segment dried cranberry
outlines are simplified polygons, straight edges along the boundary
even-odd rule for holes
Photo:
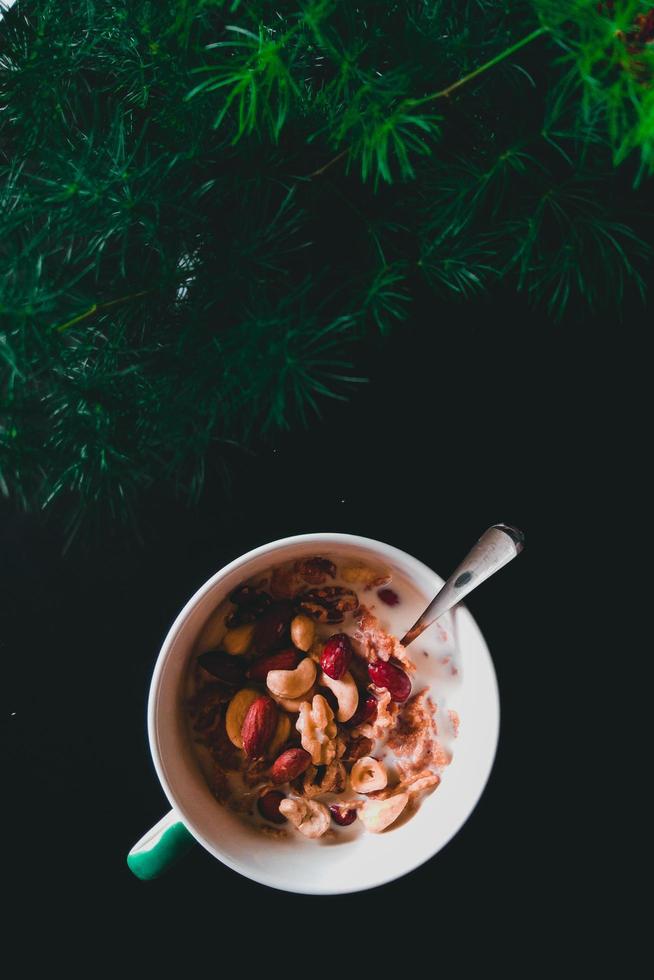
[[[395,606],[400,603],[400,599],[397,593],[392,589],[389,588],[379,589],[377,593],[382,602],[389,606]]]
[[[286,822],[285,816],[280,812],[279,808],[281,803],[286,797],[282,792],[276,791],[269,791],[259,798],[257,805],[260,814],[267,820],[274,823],[279,824]]]
[[[331,678],[337,680],[341,679],[348,669],[352,656],[352,649],[349,637],[342,632],[331,636],[327,641],[323,649],[320,662],[322,670]]]
[[[348,727],[354,727],[361,724],[367,723],[371,723],[376,719],[378,707],[376,698],[370,696],[364,699],[360,698],[357,710],[348,723]]]
[[[207,651],[197,658],[199,664],[204,670],[224,683],[235,686],[239,686],[243,683],[245,675],[244,667],[239,659],[219,651]]]
[[[411,692],[412,687],[410,678],[402,669],[389,662],[378,661],[370,664],[368,668],[371,679],[376,686],[385,688],[389,691],[392,700],[396,702],[403,702],[407,700]]]
[[[294,615],[294,608],[293,603],[287,600],[282,600],[274,603],[267,608],[256,624],[253,639],[253,644],[256,651],[261,654],[265,653],[290,643],[290,623]]]
[[[329,808],[332,818],[337,825],[342,826],[347,826],[353,823],[357,817],[357,813],[356,809],[347,809],[338,805],[332,804]]]

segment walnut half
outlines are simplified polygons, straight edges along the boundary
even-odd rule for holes
[[[300,610],[313,619],[323,623],[338,623],[342,622],[346,613],[355,611],[359,605],[358,597],[354,591],[346,588],[335,586],[327,586],[305,591],[298,599]]]
[[[339,793],[345,790],[347,779],[346,769],[340,761],[334,761],[322,772],[315,766],[310,766],[303,776],[302,785],[302,793],[307,799],[312,799],[328,792]]]
[[[302,747],[311,754],[313,765],[328,765],[335,759],[337,752],[336,738],[337,734],[337,726],[334,720],[334,713],[323,696],[315,694],[310,705],[307,700],[300,705],[299,717],[296,723],[296,729],[300,732]]]

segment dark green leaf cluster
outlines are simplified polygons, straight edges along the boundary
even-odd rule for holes
[[[192,497],[201,490],[206,461],[267,432],[311,419],[327,397],[343,398],[358,376],[358,347],[406,320],[416,294],[432,294],[436,321],[440,302],[477,295],[504,280],[559,318],[565,311],[620,303],[628,290],[643,291],[643,268],[650,258],[644,186],[654,163],[654,46],[644,42],[647,2],[412,0],[397,2],[318,0],[19,0],[0,22],[0,490],[29,506],[64,508],[73,532],[93,511],[127,519],[139,494],[161,480]]]
[[[607,133],[612,148],[614,162],[619,165],[633,153],[640,154],[640,168],[636,176],[637,181],[654,171],[654,10],[649,2],[640,0],[536,0],[536,7],[544,24],[565,53],[561,63],[567,69],[560,83],[562,88],[575,88],[580,110],[587,123]]]

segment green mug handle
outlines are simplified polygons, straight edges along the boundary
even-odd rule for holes
[[[189,851],[195,840],[174,810],[171,810],[136,843],[127,856],[128,867],[141,880],[151,880],[165,872],[168,868]]]

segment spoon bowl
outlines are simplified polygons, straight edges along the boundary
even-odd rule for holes
[[[514,526],[506,524],[497,524],[490,527],[480,538],[466,557],[449,577],[443,586],[415,623],[400,641],[405,648],[446,612],[520,553],[524,546],[524,534]]]

